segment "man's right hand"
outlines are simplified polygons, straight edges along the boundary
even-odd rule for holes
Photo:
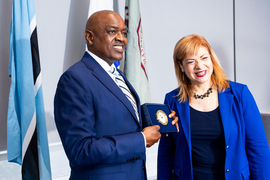
[[[143,129],[142,132],[144,134],[146,141],[146,147],[151,147],[153,144],[157,143],[161,136],[160,131],[159,133],[160,126],[156,125],[152,126],[150,126]]]

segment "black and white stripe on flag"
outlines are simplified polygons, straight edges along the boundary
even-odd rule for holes
[[[22,179],[30,180],[39,180],[39,161],[38,157],[37,130],[37,125],[35,122],[34,130],[33,134],[29,134],[29,135],[31,139],[28,145],[26,143],[25,147],[26,145],[25,155],[23,156],[22,165]],[[38,44],[37,33],[37,29],[35,19],[31,22],[30,28],[31,34],[30,39],[32,56],[33,74],[35,90],[35,95],[39,88],[40,82],[37,81],[41,71],[40,64],[39,53]]]

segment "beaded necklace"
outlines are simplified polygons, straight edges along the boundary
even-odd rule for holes
[[[201,95],[199,95],[194,92],[194,98],[197,99],[202,99],[206,97],[209,97],[210,93],[214,92],[212,90],[212,85],[207,91],[207,92]]]

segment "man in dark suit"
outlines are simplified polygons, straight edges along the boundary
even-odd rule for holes
[[[119,180],[123,179],[134,180],[141,180],[146,179],[145,158],[146,147],[150,147],[157,142],[161,136],[159,132],[160,126],[153,126],[142,129],[141,112],[139,108],[134,108],[129,100],[118,86],[115,77],[108,71],[115,66],[113,63],[123,58],[123,54],[127,41],[127,30],[123,20],[120,15],[112,11],[100,11],[93,14],[87,21],[85,36],[89,52],[86,52],[81,60],[68,69],[61,77],[58,84],[55,96],[54,105],[55,120],[59,134],[67,156],[70,162],[71,172],[70,179],[82,179]],[[135,101],[136,106],[140,107],[140,102],[137,94],[122,72],[117,70],[123,78]],[[179,120],[171,113],[174,119],[173,124]]]

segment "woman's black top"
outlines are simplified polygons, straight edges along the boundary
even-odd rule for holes
[[[194,109],[190,106],[190,118],[191,136],[192,152],[193,174],[193,180],[224,180],[225,178],[224,172],[225,158],[225,147],[224,132],[220,114],[219,107],[212,111],[208,112],[202,112]]]

